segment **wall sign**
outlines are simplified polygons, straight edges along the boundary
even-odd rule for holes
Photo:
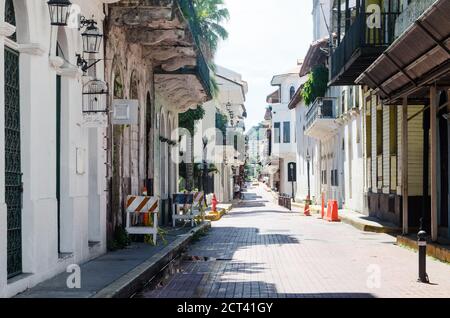
[[[291,161],[288,165],[288,182],[296,182],[296,163],[292,162]]]
[[[139,105],[138,100],[113,100],[112,107],[112,125],[138,125],[138,111]]]

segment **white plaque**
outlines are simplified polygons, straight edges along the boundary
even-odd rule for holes
[[[85,173],[85,150],[81,148],[76,148],[76,173],[79,175],[81,175]]]
[[[138,100],[114,100],[112,104],[112,125],[138,125],[138,111],[139,105]]]

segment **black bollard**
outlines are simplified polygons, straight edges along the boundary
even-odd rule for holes
[[[426,238],[427,234],[425,231],[421,230],[418,234],[418,238],[419,258],[419,277],[418,281],[422,283],[429,283],[429,279],[427,274],[426,271],[426,255],[427,243]]]

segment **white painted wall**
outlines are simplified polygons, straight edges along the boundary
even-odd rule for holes
[[[297,169],[297,178],[296,201],[300,202],[306,199],[308,194],[308,154],[310,159],[310,172],[309,170],[311,200],[317,202],[321,200],[320,177],[319,166],[320,160],[319,147],[320,143],[316,140],[310,137],[305,135],[304,127],[306,124],[306,114],[308,109],[302,100],[295,108],[296,123],[297,147],[296,153]]]
[[[248,88],[247,83],[243,81],[241,75],[233,71],[221,66],[216,66],[216,80],[220,88],[218,96],[212,100],[203,104],[205,115],[203,119],[197,122],[195,126],[194,145],[194,161],[200,164],[203,160],[203,137],[207,137],[208,141],[207,150],[207,162],[215,164],[219,171],[214,177],[214,181],[215,193],[219,202],[229,202],[233,200],[233,178],[232,167],[238,167],[244,162],[233,162],[234,153],[227,147],[221,147],[215,144],[218,138],[222,133],[215,128],[215,121],[217,110],[228,116],[230,127],[231,121],[226,104],[231,102],[231,107],[234,113],[234,126],[229,128],[228,134],[230,135],[239,131],[244,138],[244,132],[238,123],[243,123],[243,117],[245,98]],[[245,156],[245,139],[238,142],[242,147],[242,156]],[[227,140],[228,146],[233,145],[228,135]],[[224,151],[228,163],[224,164]]]
[[[297,143],[296,138],[296,113],[288,108],[288,106],[291,100],[291,88],[293,88],[296,92],[305,79],[301,79],[299,75],[300,65],[297,65],[296,67],[283,74],[274,76],[271,84],[278,87],[281,98],[279,103],[269,104],[272,108],[272,158],[280,158],[280,188],[277,190],[281,193],[292,194],[292,184],[288,180],[288,172],[287,165],[291,162],[296,162]],[[284,143],[284,123],[289,122],[290,126],[289,143]],[[278,143],[276,139],[275,128],[276,123],[280,123],[280,142]]]
[[[12,296],[66,269],[68,264],[81,263],[106,251],[106,234],[105,225],[106,215],[105,154],[103,147],[105,129],[87,129],[82,126],[81,100],[82,86],[85,80],[75,66],[75,54],[82,51],[81,36],[77,29],[66,28],[59,31],[66,37],[65,55],[71,65],[67,64],[61,68],[52,66],[55,59],[57,27],[51,28],[47,4],[43,1],[14,0],[17,24],[18,44],[11,43],[7,45],[20,52],[20,85],[22,173],[24,185],[22,219],[23,272],[28,274],[7,282],[6,263],[6,210],[4,194],[4,177],[0,179],[0,297]],[[61,199],[61,251],[69,253],[64,259],[59,258],[57,244],[58,231],[57,224],[56,175],[56,117],[55,113],[56,97],[56,74],[62,74],[62,98]],[[72,2],[81,6],[83,15],[96,18],[101,29],[103,18],[102,1],[77,0]],[[4,149],[4,83],[1,75],[0,84],[0,149]],[[0,33],[0,73],[3,74],[5,33]],[[85,168],[82,173],[77,173],[77,148],[84,150],[83,160]],[[0,24],[4,25],[4,0],[0,0]],[[97,64],[97,78],[103,79],[103,61]],[[0,156],[0,174],[4,176],[4,157]],[[90,239],[99,242],[94,248],[88,248]],[[102,59],[103,53],[97,56]]]

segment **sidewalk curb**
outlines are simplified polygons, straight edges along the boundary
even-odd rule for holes
[[[429,242],[427,245],[427,255],[434,258],[439,260],[450,264],[450,249],[439,245],[434,243]],[[403,247],[412,249],[418,252],[418,245],[417,240],[401,235],[397,235],[397,245]]]
[[[339,215],[341,221],[354,227],[362,231],[383,234],[397,234],[399,233],[399,229],[387,226],[375,226],[359,222],[349,217],[343,216],[344,215]]]
[[[183,235],[167,246],[164,249],[136,267],[124,275],[95,294],[90,297],[93,298],[129,298],[136,292],[143,288],[145,284],[165,266],[182,252],[191,242],[195,234],[203,230],[209,229],[211,226],[211,222],[207,222],[194,228],[187,234]]]
[[[344,215],[346,214],[339,213],[339,218],[342,222],[350,225],[359,230],[366,232],[390,234],[398,234],[401,230],[398,228],[383,225],[381,226],[376,226],[364,223],[351,217]],[[310,212],[317,214],[321,214],[321,206],[316,206],[310,205]],[[300,209],[301,211],[304,207],[304,204],[298,203],[292,203],[292,206]]]

